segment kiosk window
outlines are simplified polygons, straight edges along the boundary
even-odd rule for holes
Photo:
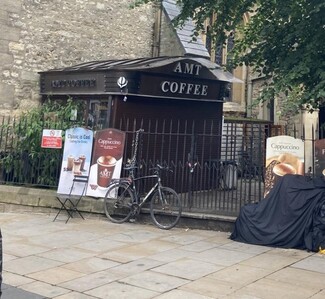
[[[88,126],[94,129],[103,129],[108,127],[108,115],[109,109],[108,104],[108,100],[91,100],[89,101],[88,112]]]

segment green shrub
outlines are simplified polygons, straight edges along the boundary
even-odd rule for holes
[[[34,108],[21,115],[18,120],[13,119],[1,127],[2,138],[6,138],[5,144],[2,140],[1,156],[0,160],[3,178],[8,183],[37,185],[53,187],[57,186],[59,178],[63,149],[49,149],[41,147],[41,141],[43,129],[50,129],[63,130],[63,143],[65,130],[74,126],[83,126],[83,117],[82,112],[85,111],[83,102],[75,102],[70,99],[63,103],[49,100],[37,108]],[[79,112],[76,119],[71,117],[75,111]]]

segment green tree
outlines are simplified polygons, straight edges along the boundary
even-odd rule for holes
[[[312,107],[316,107],[325,100],[325,1],[316,0],[177,0],[182,12],[174,21],[175,26],[182,26],[186,20],[190,18],[197,24],[192,38],[196,38],[204,31],[204,21],[213,15],[217,17],[210,29],[209,33],[215,45],[226,41],[229,34],[235,31],[236,41],[228,68],[232,68],[241,64],[249,65],[258,75],[266,79],[262,99],[266,100],[282,94],[289,95],[294,89],[296,98],[298,104],[308,104]],[[156,0],[136,0],[135,5],[151,2],[161,2]],[[244,13],[249,15],[249,21],[244,25],[243,20]],[[300,93],[296,92],[299,87]]]

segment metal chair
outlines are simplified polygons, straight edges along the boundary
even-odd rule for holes
[[[59,195],[55,198],[60,202],[61,206],[53,221],[55,221],[59,215],[62,211],[66,211],[68,215],[68,217],[66,221],[66,223],[68,222],[70,218],[73,218],[73,213],[77,213],[83,220],[84,218],[82,214],[78,208],[78,206],[82,198],[86,193],[89,178],[88,176],[78,175],[74,175],[73,181],[68,195]],[[76,183],[80,183],[84,185],[83,186],[82,191],[80,195],[77,195],[73,194],[73,191]]]

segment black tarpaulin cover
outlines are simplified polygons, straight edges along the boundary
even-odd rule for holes
[[[320,248],[325,248],[325,180],[322,178],[311,179],[300,175],[285,175],[280,179],[267,196],[258,203],[254,204],[249,204],[243,207],[235,223],[235,228],[230,238],[237,241],[253,244],[287,248],[305,249],[317,252]]]

